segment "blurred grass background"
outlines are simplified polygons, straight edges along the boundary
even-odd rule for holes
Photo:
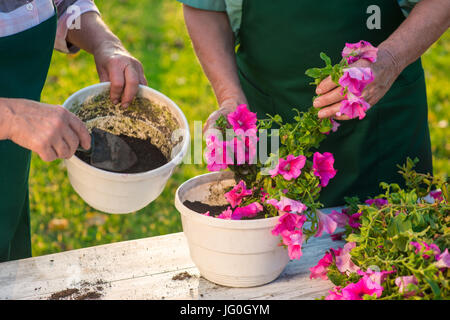
[[[177,168],[161,196],[147,207],[136,213],[125,215],[110,215],[95,211],[90,207],[75,193],[70,184],[62,161],[47,163],[41,161],[34,153],[30,178],[32,243],[34,256],[114,242],[171,233],[181,231],[181,221],[172,201],[176,189],[183,181],[207,171],[203,165],[185,165]],[[115,1],[96,1],[105,21],[133,55],[143,63],[150,86],[172,98],[184,111],[188,119],[192,132],[194,120],[205,120],[216,105],[212,90],[197,61],[184,25],[181,5],[175,1],[149,0],[117,0]],[[450,171],[450,131],[449,127],[450,113],[450,79],[449,75],[450,57],[450,35],[448,31],[424,56],[424,67],[426,72],[428,96],[430,110],[429,118],[434,158],[435,173],[442,176],[447,175]],[[43,94],[43,102],[60,104],[72,93],[84,87],[99,82],[92,56],[84,52],[70,56],[55,51],[48,79]]]

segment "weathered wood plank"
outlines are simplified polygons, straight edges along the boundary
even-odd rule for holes
[[[169,235],[122,242],[70,251],[49,255],[15,261],[0,264],[0,299],[47,299],[53,294],[69,288],[77,288],[85,290],[99,288],[103,299],[312,299],[322,297],[332,285],[327,281],[309,279],[309,268],[317,263],[329,247],[336,247],[342,243],[331,241],[328,235],[312,239],[304,246],[302,259],[298,261],[291,261],[280,277],[273,282],[263,286],[252,288],[230,288],[217,285],[201,277],[190,258],[187,243],[183,232]],[[182,280],[175,280],[171,278],[185,271],[192,277]]]

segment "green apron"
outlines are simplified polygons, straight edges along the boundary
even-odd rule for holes
[[[17,34],[0,38],[0,98],[21,98],[39,101],[48,71],[53,50],[56,30],[56,14],[47,20],[35,27]],[[30,221],[28,187],[28,180],[30,164],[31,151],[23,148],[8,140],[1,140],[0,145],[0,262],[30,257],[31,253]]]
[[[341,60],[341,52],[346,42],[354,43],[364,39],[377,46],[390,35],[402,22],[404,18],[396,0],[329,0],[325,1],[309,0],[291,0],[275,1],[243,0],[242,20],[238,37],[240,45],[236,56],[240,80],[251,109],[257,112],[259,118],[265,118],[265,114],[280,114],[286,122],[293,118],[293,106],[304,112],[312,105],[315,88],[309,84],[312,79],[304,75],[305,69],[324,65],[318,56],[321,51],[327,53],[335,64]],[[321,145],[319,152],[332,152],[335,157],[335,167],[338,173],[322,191],[320,200],[326,207],[344,204],[344,196],[359,196],[361,200],[380,193],[379,183],[383,181],[402,183],[396,164],[403,164],[407,157],[417,157],[421,160],[417,168],[420,172],[432,172],[432,158],[427,116],[427,103],[423,70],[419,59],[406,68],[400,75],[389,91],[367,114],[364,120],[340,121],[341,125],[336,133],[331,133]],[[370,5],[378,5],[381,10],[381,29],[368,30],[366,22],[370,15],[365,12]]]

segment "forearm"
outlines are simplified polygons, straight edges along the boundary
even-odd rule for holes
[[[408,17],[391,36],[379,45],[379,49],[391,55],[398,73],[421,56],[450,26],[450,1],[446,0],[421,0],[414,8]]]
[[[10,135],[11,125],[11,121],[14,114],[14,109],[12,103],[12,99],[0,98],[0,140],[4,140],[9,139]]]
[[[72,29],[67,32],[67,41],[84,50],[92,54],[94,54],[106,46],[109,48],[121,50],[125,50],[120,40],[115,36],[97,13],[93,12],[88,12],[80,16],[81,20],[80,29]]]
[[[219,105],[228,100],[233,100],[238,104],[246,104],[246,99],[241,87],[238,75],[234,51],[234,36],[226,13],[201,10],[184,5],[184,14],[186,25],[196,53],[202,67],[214,90]]]

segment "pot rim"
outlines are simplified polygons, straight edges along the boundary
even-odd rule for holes
[[[175,194],[175,206],[182,216],[183,215],[191,219],[195,219],[200,223],[219,228],[234,229],[261,229],[275,226],[280,216],[260,219],[244,220],[230,220],[220,219],[204,215],[188,208],[183,204],[180,198],[180,193],[192,183],[196,180],[201,179],[205,180],[205,183],[216,181],[222,177],[223,180],[233,178],[233,173],[228,171],[223,172],[215,172],[199,175],[186,181],[179,186]]]
[[[171,108],[175,109],[181,119],[182,124],[184,124],[185,134],[182,148],[171,160],[162,166],[155,169],[139,173],[119,173],[103,170],[92,166],[86,163],[74,155],[69,159],[64,160],[76,166],[85,171],[90,171],[90,174],[109,180],[116,181],[125,178],[129,181],[137,181],[147,179],[155,176],[159,176],[163,173],[175,167],[180,164],[188,149],[190,138],[189,126],[186,118],[184,114],[177,104],[164,94],[152,88],[139,84],[139,90],[148,91],[169,103]],[[92,91],[94,89],[105,89],[110,87],[110,82],[102,82],[84,88],[72,94],[62,105],[65,109],[69,110],[67,106],[68,102],[77,96],[88,91]]]

